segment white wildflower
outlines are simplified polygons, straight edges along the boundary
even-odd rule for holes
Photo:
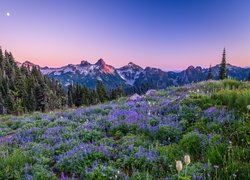
[[[148,104],[151,108],[151,102],[148,102]]]
[[[191,160],[190,161],[190,156],[189,155],[185,155],[184,158],[186,166],[187,165],[189,165]]]
[[[214,165],[214,168],[217,169],[220,167],[218,165]]]
[[[176,160],[176,169],[179,171],[181,171],[183,167],[182,164],[182,162],[178,160],[177,162]]]

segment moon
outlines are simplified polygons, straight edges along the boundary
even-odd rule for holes
[[[8,11],[6,14],[9,18],[10,14]]]

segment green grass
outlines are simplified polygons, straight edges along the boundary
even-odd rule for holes
[[[183,163],[183,169],[179,174],[179,179],[189,179],[197,177],[205,179],[250,179],[250,137],[249,133],[250,125],[250,110],[246,109],[250,102],[250,83],[230,80],[204,82],[180,87],[173,87],[158,91],[154,95],[146,96],[135,102],[128,102],[125,97],[105,104],[61,111],[18,116],[0,116],[0,169],[0,179],[27,179],[31,177],[35,179],[59,179],[64,177],[86,179],[117,179],[122,179],[126,177],[130,179],[162,179],[166,178],[177,179],[178,173],[175,167],[175,162],[180,159]],[[187,167],[187,173],[185,174],[185,168],[184,157],[187,153],[191,156],[191,162]]]

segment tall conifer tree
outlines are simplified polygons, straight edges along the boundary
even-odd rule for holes
[[[224,47],[222,59],[220,66],[219,79],[222,80],[226,78],[226,51]]]
[[[97,85],[96,89],[98,97],[99,97],[99,101],[102,102],[106,101],[108,98],[106,91],[102,82],[101,81],[97,81]]]
[[[207,80],[211,80],[212,78],[212,69],[211,64],[208,71],[208,75]]]

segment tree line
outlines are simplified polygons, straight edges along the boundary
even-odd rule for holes
[[[219,76],[219,80],[222,80],[227,78],[227,74],[226,63],[226,50],[224,47],[223,51],[222,58],[220,65]],[[208,70],[207,80],[211,80],[213,77],[212,71],[212,67],[211,64]],[[250,71],[248,74],[248,78],[247,76],[246,79],[248,81],[250,81]]]
[[[108,92],[106,90],[102,82],[103,81],[97,81],[96,89],[89,89],[78,84],[70,84],[66,91],[57,80],[50,79],[47,75],[43,76],[37,67],[32,67],[32,69],[22,66],[18,67],[12,53],[7,51],[3,52],[0,46],[0,114],[16,114],[16,115],[38,111],[43,111],[59,109],[66,107],[79,107],[83,105],[87,106],[105,102],[106,101],[116,99],[125,95],[123,88],[119,87]],[[139,86],[135,86],[125,89],[127,94],[139,93],[140,94],[145,93],[149,89],[154,88],[152,84],[142,84]],[[226,52],[224,48],[222,59],[220,66],[219,79],[223,79],[227,78],[226,69]],[[209,66],[207,79],[209,80],[213,78],[211,65]],[[250,82],[250,71],[247,78]]]
[[[105,102],[105,101],[112,100],[116,99],[125,95],[125,94],[122,88],[121,87],[111,90],[111,92],[107,92],[102,82],[103,81],[97,81],[96,89],[89,89],[84,86],[81,86],[78,84],[75,85],[71,84],[68,86],[67,97],[68,97],[68,101],[67,103],[69,107],[79,107],[83,105],[87,106]]]
[[[124,95],[124,92],[121,87],[112,90],[108,93],[105,89],[101,81],[98,80],[96,89],[90,89],[81,86],[77,84],[75,85],[71,84],[66,91],[57,80],[50,79],[47,75],[42,75],[40,71],[37,67],[33,67],[30,69],[24,66],[19,67],[12,54],[12,53],[7,51],[3,52],[0,46],[0,114],[14,114],[19,115],[24,113],[28,113],[36,111],[40,111],[44,112],[50,110],[60,109],[66,107],[67,105],[70,107],[78,107],[84,105],[91,105],[104,102],[108,100],[112,100],[120,97]]]
[[[30,70],[23,66],[18,67],[16,62],[11,52],[5,50],[4,54],[0,46],[0,114],[17,114],[17,115],[30,112],[37,111],[53,110],[57,108],[61,108],[65,106],[66,102],[66,97],[63,90],[61,86],[57,81],[49,79],[48,76],[43,76],[40,71],[40,70],[35,67]]]

